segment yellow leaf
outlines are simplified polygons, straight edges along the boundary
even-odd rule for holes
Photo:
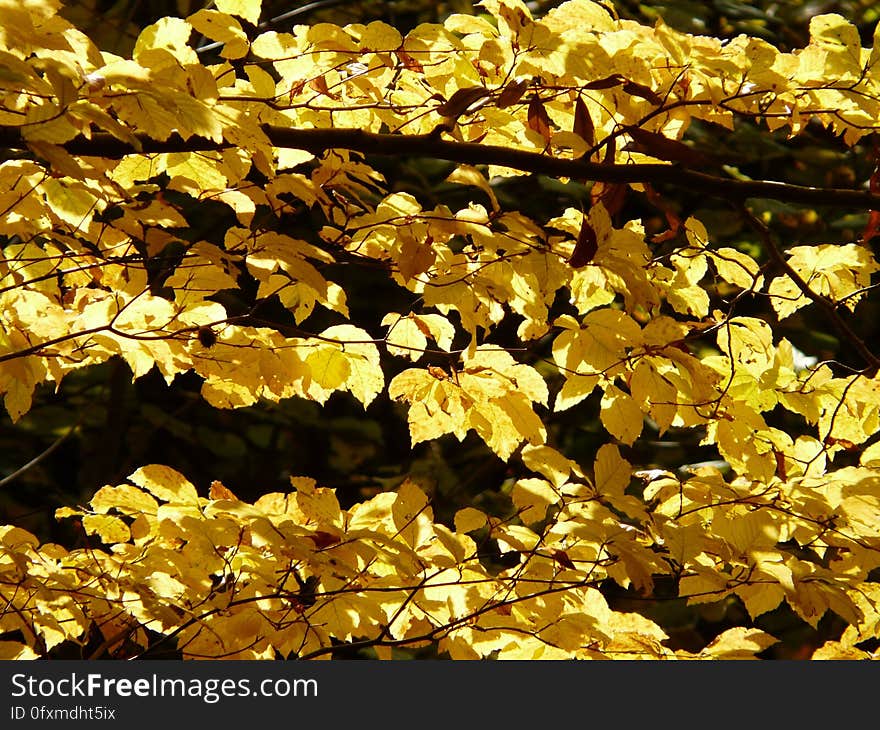
[[[198,496],[194,486],[181,474],[172,468],[162,465],[154,464],[140,468],[127,477],[130,481],[148,491],[165,502],[181,504],[198,504]]]
[[[761,583],[741,586],[736,589],[736,593],[742,600],[752,620],[765,613],[776,609],[785,597],[785,592],[780,585]]]
[[[220,12],[238,16],[243,18],[253,25],[257,25],[259,22],[262,0],[215,0],[215,5]]]
[[[175,190],[180,182],[173,179],[179,176],[193,182],[202,190],[225,190],[228,179],[223,170],[218,154],[189,152],[175,152],[169,155],[164,169],[172,179],[172,184]]]
[[[557,490],[567,481],[572,472],[578,475],[583,476],[577,464],[552,447],[545,445],[535,445],[527,444],[522,448],[521,457],[525,466],[529,469],[542,475],[548,479]]]
[[[314,159],[315,155],[305,150],[300,150],[293,148],[277,147],[272,151],[275,157],[276,167],[279,171],[292,169],[304,163]]]
[[[100,513],[106,513],[113,509],[127,515],[137,516],[143,514],[156,514],[159,505],[152,496],[141,490],[130,485],[123,484],[118,486],[106,486],[100,489],[93,497],[90,502],[92,509]]]
[[[86,228],[90,225],[93,215],[103,210],[105,203],[99,200],[81,184],[70,181],[63,181],[51,178],[43,182],[42,189],[51,208],[52,212],[75,229]]]
[[[323,387],[329,390],[337,390],[348,378],[351,371],[350,365],[344,354],[337,348],[326,346],[313,350],[306,358],[306,362],[310,367],[313,379]]]
[[[155,594],[165,600],[178,597],[183,595],[190,589],[187,585],[165,572],[159,571],[154,571],[147,577],[145,582]]]
[[[398,30],[391,26],[381,21],[373,21],[367,25],[360,39],[361,46],[364,50],[383,51],[394,51],[401,47],[403,40]]]
[[[40,545],[40,540],[36,536],[21,528],[10,525],[2,525],[0,528],[0,544],[17,551],[27,547],[31,547],[35,548]]]
[[[859,462],[862,466],[880,468],[880,442],[876,442],[863,450]]]
[[[29,141],[29,147],[38,157],[48,162],[54,171],[66,177],[82,180],[86,174],[81,164],[60,145],[45,142]]]
[[[610,434],[627,445],[631,445],[640,434],[643,428],[644,418],[640,407],[632,397],[613,385],[609,385],[605,390],[601,403],[601,410],[600,417],[603,424]]]
[[[569,408],[584,400],[592,393],[599,381],[599,375],[593,375],[583,376],[579,375],[573,375],[566,379],[554,402],[554,410],[560,412]]]
[[[187,138],[193,134],[219,142],[223,140],[223,128],[218,117],[208,104],[187,94],[173,91],[166,91],[157,97],[157,102],[162,105],[168,107],[174,116],[175,122],[174,128],[182,137]],[[220,156],[207,153],[201,153],[205,159],[216,158]]]
[[[454,433],[459,439],[463,439],[468,429],[466,411],[473,403],[457,384],[450,382],[442,371],[412,368],[404,371],[395,377],[389,385],[388,394],[391,399],[398,401],[404,400],[411,403],[408,418],[412,445],[436,438],[446,433]]]
[[[429,525],[433,518],[433,514],[428,505],[428,499],[424,492],[412,481],[407,478],[397,490],[397,494],[391,509],[393,523],[399,535],[412,547],[416,548],[425,543],[430,537],[431,531]]]
[[[291,34],[285,33],[279,33],[275,31],[268,31],[257,36],[252,43],[252,51],[257,57],[268,59],[282,59],[291,57],[297,52],[298,48],[296,40]]]
[[[244,225],[248,225],[252,222],[256,207],[255,201],[248,195],[238,190],[225,190],[216,194],[216,198],[222,201],[233,208],[240,223]]]
[[[787,252],[789,264],[814,293],[830,298],[833,302],[843,300],[846,307],[853,311],[865,294],[865,288],[870,285],[871,277],[880,267],[869,249],[860,244],[819,244],[817,245],[792,247]],[[786,318],[799,309],[813,302],[801,292],[797,284],[785,274],[772,279],[768,290],[772,304],[780,319]]]
[[[580,32],[583,28],[589,28],[595,32],[606,31],[611,31],[615,29],[615,22],[605,6],[600,3],[589,0],[568,0],[550,10],[542,20],[543,24],[555,33],[570,31]]]
[[[657,368],[663,368],[672,374],[662,361],[651,358],[643,358],[636,366],[633,372],[629,383],[629,387],[634,401],[646,405],[651,416],[657,424],[661,435],[671,426],[678,410],[678,403],[683,401],[683,394],[668,380],[659,373]]]
[[[202,9],[186,19],[196,31],[213,40],[222,43],[224,47],[220,54],[223,58],[234,59],[245,57],[249,49],[247,37],[240,25],[235,19],[225,13],[212,10]]]
[[[666,295],[668,301],[676,312],[687,314],[697,317],[705,317],[709,310],[709,295],[700,283],[707,270],[708,256],[701,251],[695,255],[689,250],[689,255],[683,255],[673,254],[670,259],[675,268],[675,274],[669,283]]]
[[[748,512],[714,510],[712,516],[712,533],[725,540],[738,550],[740,554],[744,554],[753,549],[774,546],[779,536],[779,530],[771,513],[764,510],[756,510]]]
[[[406,283],[430,270],[436,259],[436,253],[432,245],[432,240],[419,240],[407,229],[398,229],[398,239],[400,243],[399,254],[397,261],[398,269],[404,283]]]
[[[250,64],[245,67],[245,72],[254,89],[256,95],[262,97],[270,97],[274,96],[276,88],[276,83],[272,76],[257,64]]]
[[[715,251],[710,251],[709,254],[718,273],[725,281],[746,290],[760,290],[763,284],[763,276],[759,271],[759,266],[753,258],[735,249],[728,247],[722,247]]]
[[[362,329],[348,324],[330,327],[321,333],[321,339],[336,341],[335,347],[343,354],[349,365],[349,374],[344,383],[344,388],[350,392],[366,407],[377,396],[384,386],[384,376],[381,369],[378,349],[369,334]]]
[[[180,63],[198,63],[196,53],[186,45],[192,32],[192,27],[184,20],[172,17],[164,17],[155,23],[144,28],[138,37],[132,55],[133,59],[144,66],[150,67],[150,61],[156,59],[157,55],[150,52],[160,48],[168,51],[172,60],[176,59]]]
[[[848,661],[873,659],[872,655],[865,651],[838,641],[828,640],[820,647],[814,651],[811,657],[812,660],[831,660],[835,661],[848,660]]]
[[[701,653],[701,657],[716,659],[755,659],[756,654],[777,643],[778,639],[760,630],[741,627],[736,627],[725,631],[713,640]]]
[[[82,518],[83,527],[88,534],[97,535],[105,544],[109,545],[128,542],[131,536],[128,526],[118,517],[110,515],[84,515]]]
[[[418,325],[412,314],[405,316],[392,312],[383,317],[381,324],[390,328],[386,337],[386,345],[390,354],[406,357],[414,361],[418,360],[424,353],[427,343],[427,336]]]
[[[465,533],[480,529],[487,524],[487,517],[483,512],[471,507],[466,507],[455,512],[454,523],[456,531],[460,533]]]
[[[530,478],[518,480],[514,485],[511,497],[520,519],[526,524],[532,524],[545,519],[547,507],[559,501],[560,496],[550,483],[542,479]]]
[[[533,409],[527,397],[520,393],[511,393],[506,397],[496,400],[497,404],[504,412],[510,420],[519,436],[519,440],[525,440],[531,445],[542,444],[546,438],[546,430],[543,422]]]
[[[303,477],[290,477],[290,483],[296,490],[296,497],[297,505],[307,519],[315,523],[319,526],[337,526],[341,524],[342,516],[338,500],[335,495],[334,490],[317,486],[314,479]]]
[[[618,447],[612,444],[605,444],[598,450],[594,465],[595,487],[600,494],[612,497],[622,497],[625,489],[629,486],[632,471],[630,463],[621,457]]]
[[[561,317],[554,323],[564,329],[553,342],[553,359],[567,377],[577,374],[584,376],[602,374],[609,377],[622,369],[626,351],[641,344],[642,337],[641,328],[631,317],[621,311],[607,308],[589,312],[580,324],[570,316]]]
[[[479,346],[473,356],[466,358],[466,365],[463,372],[462,383],[466,374],[468,382],[473,383],[480,389],[486,388],[486,395],[514,391],[518,392],[530,400],[543,404],[547,404],[548,392],[546,383],[541,375],[532,367],[524,364],[518,364],[506,350],[489,346]]]
[[[452,182],[476,187],[485,193],[489,198],[493,211],[499,212],[500,208],[495,194],[489,183],[480,171],[470,165],[462,165],[458,166],[446,179],[447,182]]]
[[[39,105],[28,106],[24,119],[25,125],[22,130],[22,135],[26,140],[56,144],[62,144],[71,140],[78,134],[79,130],[69,119],[62,109],[52,103],[44,103]]]
[[[38,654],[32,649],[26,645],[19,642],[11,641],[0,641],[0,660],[32,660],[40,658]]]

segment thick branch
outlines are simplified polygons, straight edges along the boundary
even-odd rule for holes
[[[378,155],[433,158],[475,165],[490,164],[538,174],[600,182],[666,184],[689,189],[697,193],[740,203],[750,198],[763,198],[814,206],[835,205],[880,211],[880,196],[861,190],[810,187],[771,181],[743,181],[702,173],[676,165],[664,164],[614,165],[553,157],[539,153],[491,145],[443,140],[438,134],[412,135],[370,133],[360,129],[337,128],[329,129],[302,129],[267,126],[263,128],[273,146],[305,150],[317,154],[336,148]],[[95,134],[89,139],[80,136],[62,146],[74,155],[117,158],[136,153],[131,145],[108,134]],[[159,141],[140,135],[141,153],[192,152],[224,149],[232,146],[228,141],[218,142],[198,137],[183,140],[175,135],[165,141]],[[16,129],[0,128],[0,147],[26,150],[27,144]]]

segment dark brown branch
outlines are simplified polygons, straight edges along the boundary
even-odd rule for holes
[[[771,181],[742,181],[699,172],[676,165],[662,164],[613,165],[554,157],[535,152],[490,145],[443,140],[438,134],[412,135],[370,133],[360,129],[302,129],[267,126],[263,128],[273,145],[284,148],[300,149],[319,154],[334,148],[379,155],[434,158],[474,165],[491,164],[544,175],[611,183],[634,183],[667,184],[688,189],[701,194],[741,203],[750,198],[762,198],[815,206],[836,205],[869,210],[880,210],[880,196],[861,190],[811,187]],[[89,139],[78,137],[62,146],[74,155],[116,158],[137,153],[131,145],[108,134],[95,134]],[[163,142],[139,135],[142,153],[195,152],[230,148],[232,144],[195,137],[184,140],[175,135]],[[0,148],[27,149],[27,144],[15,128],[0,128]]]

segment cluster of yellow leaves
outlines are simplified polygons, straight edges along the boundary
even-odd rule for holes
[[[187,658],[329,657],[335,640],[373,647],[379,657],[390,657],[390,648],[432,645],[456,658],[745,658],[769,647],[775,639],[755,629],[733,629],[697,654],[667,649],[664,630],[641,615],[611,610],[597,586],[606,578],[649,592],[655,575],[679,573],[682,594],[692,602],[716,601],[736,594],[754,618],[786,600],[811,625],[830,608],[852,627],[826,654],[861,652],[854,645],[877,636],[877,591],[866,575],[880,563],[878,471],[864,466],[838,471],[832,480],[800,477],[766,486],[739,480],[729,483],[709,467],[685,481],[663,472],[644,474],[644,499],[656,505],[648,517],[643,500],[627,493],[631,468],[614,446],[602,447],[589,474],[548,446],[527,446],[523,461],[538,476],[518,481],[512,495],[520,520],[499,520],[468,506],[456,514],[454,531],[435,521],[427,497],[414,482],[343,511],[333,492],[306,478],[291,478],[294,492],[266,494],[253,504],[243,502],[221,483],[213,482],[206,499],[175,470],[155,464],[135,471],[126,483],[99,489],[86,509],[60,509],[58,517],[77,517],[95,545],[72,551],[39,541],[20,528],[4,527],[0,536],[0,593],[11,608],[0,615],[0,632],[21,632],[25,643],[4,642],[4,655],[25,658],[43,653],[62,642],[86,642],[93,626],[103,634],[107,651],[141,652],[172,639]],[[515,567],[491,571],[480,548],[488,537],[519,558]],[[776,545],[791,541],[821,553],[827,568]]]
[[[395,377],[389,385],[389,398],[410,402],[409,423],[413,443],[434,439],[451,432],[462,441],[469,429],[474,429],[499,457],[506,460],[523,441],[536,445],[544,443],[547,430],[532,408],[532,401],[546,405],[548,397],[547,385],[539,373],[528,365],[517,364],[508,352],[494,348],[479,347],[471,357],[466,357],[461,371],[446,372],[434,365],[424,369],[409,369]]]
[[[522,556],[518,567],[493,573],[484,566],[479,542],[466,533],[481,530],[491,519],[469,507],[456,517],[456,532],[434,521],[426,495],[412,482],[343,511],[333,492],[306,478],[291,478],[295,492],[267,494],[249,505],[217,481],[205,498],[182,475],[165,466],[153,465],[136,470],[126,483],[99,489],[86,510],[59,509],[59,517],[78,517],[87,535],[101,543],[71,552],[55,544],[41,544],[26,531],[8,526],[0,532],[0,594],[8,608],[0,617],[0,632],[21,632],[25,642],[3,642],[3,656],[32,657],[64,642],[85,642],[93,629],[101,632],[109,655],[146,651],[170,641],[188,658],[328,658],[336,640],[372,646],[379,657],[390,658],[391,647],[416,647],[431,643],[455,658],[677,658],[664,644],[665,633],[646,617],[612,610],[595,585],[640,550],[608,510],[584,498],[593,492],[583,484],[560,483],[555,493],[571,511],[554,532],[541,536],[524,527],[491,522],[491,532]],[[726,650],[753,654],[774,642],[766,633],[750,631],[751,651],[740,641]],[[703,652],[706,658],[726,656],[717,640]]]

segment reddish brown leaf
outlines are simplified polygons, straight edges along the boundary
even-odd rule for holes
[[[597,236],[587,217],[584,215],[574,249],[568,263],[575,269],[580,268],[592,261],[598,250],[598,245]]]
[[[427,369],[429,373],[436,379],[441,380],[448,380],[448,375],[441,367],[433,365],[429,365]]]
[[[215,480],[211,483],[209,491],[209,498],[213,500],[223,500],[238,501],[237,496],[220,482]]]
[[[528,110],[528,117],[527,121],[528,127],[539,134],[548,142],[550,141],[552,134],[550,126],[550,120],[543,103],[537,95],[534,95],[529,103]]]
[[[340,539],[339,536],[323,531],[317,531],[308,536],[315,544],[315,548],[319,550],[339,543]]]
[[[824,440],[825,445],[835,445],[843,447],[846,451],[855,451],[860,447],[850,440],[828,436]]]
[[[651,241],[656,244],[662,243],[672,239],[678,235],[682,222],[678,215],[655,189],[651,185],[646,183],[644,186],[646,195],[653,205],[663,212],[666,220],[669,226],[668,230],[652,237]]]
[[[421,333],[427,337],[433,338],[433,334],[429,326],[419,317],[414,317],[413,322],[417,328]]]
[[[616,155],[616,137],[612,136],[607,138],[605,146],[606,148],[603,160],[603,164],[614,164]]]
[[[622,84],[627,80],[619,74],[615,74],[609,77],[589,82],[582,87],[584,90],[598,90],[612,88]]]
[[[300,94],[305,86],[306,82],[304,80],[300,80],[292,83],[289,93],[289,100],[292,105],[293,99]]]
[[[309,81],[308,86],[316,91],[329,97],[335,100],[339,100],[341,97],[337,94],[331,92],[328,86],[324,74]]]
[[[497,611],[500,615],[510,616],[512,612],[510,605],[506,603],[498,601],[490,601],[487,606],[492,610]]]
[[[456,118],[465,113],[474,104],[481,99],[490,95],[490,91],[484,87],[480,86],[476,86],[459,89],[453,93],[449,100],[437,107],[436,111],[444,117]]]
[[[787,472],[785,462],[785,457],[783,453],[774,449],[773,452],[776,465],[776,476],[780,479],[784,481],[787,479]]]
[[[624,184],[612,183],[596,183],[591,190],[591,201],[593,205],[601,202],[612,217],[620,212],[625,202],[628,191],[628,186]]]
[[[880,211],[872,210],[869,215],[869,218],[861,237],[863,242],[867,243],[880,234]]]
[[[569,569],[575,569],[576,567],[566,552],[558,549],[553,549],[550,551],[554,560],[563,567]]]
[[[869,214],[868,222],[862,234],[862,241],[867,243],[880,234],[880,211],[876,210],[872,210]],[[878,151],[875,149],[875,159],[877,162],[869,181],[869,188],[870,192],[875,194],[880,192],[880,159],[878,159]]]
[[[497,98],[496,105],[499,108],[503,108],[508,107],[518,102],[522,97],[530,84],[530,80],[525,79],[518,81],[512,81],[507,84]]]
[[[670,228],[662,232],[655,234],[650,237],[650,242],[655,245],[662,244],[674,239],[679,234],[675,229]]]
[[[654,157],[673,162],[679,162],[689,167],[697,168],[711,166],[711,161],[704,155],[694,150],[683,142],[668,138],[661,134],[648,131],[636,126],[628,125],[624,129],[631,137],[641,151]]]
[[[396,54],[406,69],[419,73],[424,73],[424,69],[420,62],[415,59],[405,51],[397,50]]]
[[[575,106],[573,128],[573,132],[582,138],[587,144],[592,146],[595,141],[595,131],[593,121],[585,104],[580,96],[576,100]]]
[[[625,93],[645,99],[655,105],[662,105],[663,99],[658,95],[649,87],[626,79],[622,89]]]

